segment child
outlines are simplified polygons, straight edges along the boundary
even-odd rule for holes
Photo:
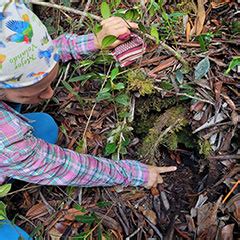
[[[163,180],[159,174],[165,172],[174,171],[176,167],[160,167],[148,166],[137,161],[124,160],[120,161],[115,161],[78,153],[55,145],[57,138],[56,124],[49,115],[42,113],[33,113],[22,115],[11,107],[11,103],[30,104],[36,104],[43,100],[52,98],[53,93],[51,84],[58,74],[58,60],[67,61],[71,59],[80,59],[82,56],[98,50],[103,37],[110,35],[118,36],[130,33],[129,27],[136,28],[137,24],[131,22],[127,23],[119,17],[113,17],[102,21],[102,29],[97,35],[91,34],[80,36],[73,34],[65,34],[52,41],[44,25],[23,3],[15,1],[3,1],[0,5],[0,98],[0,175],[45,185],[67,185],[88,187],[95,186],[109,186],[118,184],[125,185],[152,187]],[[123,42],[117,39],[111,47],[115,47]],[[52,137],[46,136],[53,132]]]
[[[53,96],[51,84],[57,76],[59,67],[58,63],[59,59],[65,62],[72,59],[81,59],[85,55],[98,50],[104,37],[110,35],[118,36],[130,33],[129,27],[137,29],[137,24],[130,22],[126,23],[122,18],[114,17],[102,21],[102,29],[97,35],[91,34],[80,36],[73,34],[65,34],[52,41],[44,25],[26,6],[22,1],[12,1],[2,0],[0,4],[0,177],[3,181],[6,176],[37,184],[52,185],[85,186],[83,187],[120,185],[143,186],[149,188],[155,186],[163,181],[160,173],[175,171],[176,167],[161,167],[149,166],[136,161],[126,160],[118,161],[82,154],[54,145],[57,140],[58,128],[55,122],[47,113],[36,113],[20,114],[15,104],[36,104]],[[123,42],[117,39],[111,47],[115,47]]]

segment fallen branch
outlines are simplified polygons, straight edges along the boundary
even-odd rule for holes
[[[69,7],[67,7],[52,3],[37,1],[39,0],[30,0],[31,3],[34,4],[42,6],[55,8],[63,11],[67,11],[72,13],[86,17],[90,17],[95,20],[99,21],[99,22],[103,20],[102,18],[96,15],[89,13],[87,13],[84,11],[77,10]],[[158,44],[176,58],[183,66],[185,71],[188,72],[190,69],[187,61],[182,57],[180,53],[175,50],[162,41]],[[152,41],[156,42],[156,39],[152,37],[152,36],[148,34],[144,34],[145,37],[152,40]]]
[[[78,10],[68,7],[63,6],[56,4],[47,2],[43,2],[36,0],[30,0],[30,3],[37,5],[48,7],[54,8],[64,11],[70,12],[75,14],[80,15],[84,17],[90,17],[98,21],[102,21],[102,18],[93,14],[87,13],[83,11]]]

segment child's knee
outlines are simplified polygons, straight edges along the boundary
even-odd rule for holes
[[[54,119],[48,114],[44,113],[26,113],[28,114],[24,114],[24,116],[31,120],[30,124],[33,128],[33,135],[38,138],[40,138],[44,140],[49,143],[54,144],[57,142],[58,134],[58,126]]]

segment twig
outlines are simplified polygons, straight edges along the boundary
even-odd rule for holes
[[[132,234],[127,237],[126,240],[130,240],[130,238],[131,238],[137,234],[141,229],[141,227],[139,227],[139,228],[135,230]]]
[[[232,155],[220,155],[216,156],[208,157],[209,160],[219,160],[234,159],[240,159],[240,154],[234,154]]]
[[[55,210],[47,201],[41,192],[40,190],[39,192],[40,196],[43,202],[46,206],[49,213],[50,214],[52,214]]]
[[[61,10],[66,11],[79,15],[86,17],[89,16],[93,19],[97,20],[98,21],[102,21],[102,18],[93,14],[88,13],[78,10],[68,7],[62,6],[57,4],[45,2],[40,2],[36,0],[30,0],[30,3],[42,6],[55,8]]]
[[[87,2],[85,8],[84,9],[84,13],[88,13],[87,12],[91,3],[91,0],[87,0],[89,1]],[[82,15],[80,21],[79,20],[79,25],[81,25],[84,20],[86,16],[84,15]]]
[[[234,185],[230,191],[223,200],[222,203],[225,203],[226,201],[229,197],[234,191],[240,183],[240,180],[238,180]]]
[[[79,15],[86,17],[88,16],[98,21],[102,21],[103,19],[100,17],[96,15],[88,13],[78,10],[72,8],[59,5],[51,3],[41,2],[40,2],[36,0],[30,0],[31,3],[34,4],[42,6],[55,8],[61,10],[66,11]],[[188,62],[182,57],[180,53],[175,50],[162,41],[160,41],[159,45],[174,56],[183,66],[185,71],[188,72],[190,68]],[[150,35],[148,34],[144,34],[145,37],[152,40],[152,41],[156,42],[156,39]]]
[[[16,193],[18,193],[24,191],[30,190],[33,189],[42,187],[39,185],[27,187],[29,184],[28,184],[21,189],[8,193],[6,196],[12,195]]]

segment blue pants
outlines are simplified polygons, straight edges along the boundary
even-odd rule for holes
[[[24,114],[22,115],[31,120],[30,124],[33,128],[33,135],[38,138],[42,139],[49,143],[54,144],[57,142],[58,136],[58,126],[55,121],[50,115],[45,113],[40,113],[36,112],[34,113],[30,113]]]
[[[13,224],[8,220],[3,220],[5,221],[0,221],[0,240],[17,240],[21,239],[26,240],[32,240],[32,238],[25,232],[20,228],[17,226]]]
[[[33,135],[38,138],[42,139],[49,143],[54,144],[57,142],[58,136],[58,126],[55,121],[49,114],[35,112],[37,113],[32,113],[22,114],[32,122],[28,123],[33,127]],[[33,238],[31,238],[21,229],[15,225],[13,225],[10,221],[6,220],[7,221],[0,221],[0,240],[18,240],[22,237],[21,239],[27,240],[31,240]],[[13,107],[13,108],[19,112],[20,112],[21,108],[21,104],[16,104],[11,106]]]
[[[54,144],[57,142],[58,136],[58,126],[55,121],[49,114],[37,112],[33,112],[35,113],[30,113],[24,114],[22,115],[31,120],[30,124],[33,128],[33,135],[38,138],[42,139],[49,143]],[[21,104],[17,104],[11,103],[11,107],[15,109],[16,111],[21,112],[21,108],[22,106]]]

